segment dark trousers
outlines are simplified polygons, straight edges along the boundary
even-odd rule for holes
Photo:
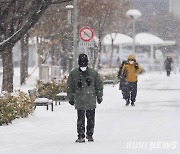
[[[168,76],[170,76],[171,70],[172,69],[166,69],[167,75]]]
[[[128,100],[129,102],[131,99],[131,102],[135,102],[136,101],[137,89],[137,82],[129,82],[127,85],[126,89],[124,91],[124,99]]]
[[[86,135],[88,136],[92,136],[94,132],[95,118],[95,109],[91,109],[93,110],[77,110],[77,117],[78,115],[77,124],[77,129],[79,139],[80,137],[84,138],[85,136],[85,116],[86,114],[87,121],[87,125],[86,129],[87,129]]]

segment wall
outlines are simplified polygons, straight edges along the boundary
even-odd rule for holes
[[[170,2],[169,10],[171,14],[172,12],[175,16],[176,15],[180,17],[180,0],[169,0]]]

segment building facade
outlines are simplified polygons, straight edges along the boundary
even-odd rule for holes
[[[169,0],[169,5],[170,3],[169,8],[169,12],[175,15],[180,17],[180,0]]]

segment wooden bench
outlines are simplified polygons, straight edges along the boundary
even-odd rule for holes
[[[31,89],[33,90],[28,90],[29,95],[30,97],[34,102],[35,109],[34,107],[35,110],[36,108],[36,106],[46,106],[48,111],[49,107],[47,106],[51,105],[51,109],[53,112],[53,101],[49,99],[45,98],[38,97],[37,92],[37,90],[35,89]]]
[[[67,98],[67,93],[63,92],[61,92],[57,94],[55,98],[55,104],[56,106],[58,101],[59,103],[60,106],[60,101],[62,100],[66,100]]]

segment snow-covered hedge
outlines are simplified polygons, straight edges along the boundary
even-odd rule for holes
[[[113,82],[117,82],[118,78],[117,79],[118,72],[118,68],[109,68],[107,69],[100,69],[99,71],[102,81],[103,79],[104,84],[105,84],[108,83],[106,84],[110,83],[111,84]]]
[[[100,74],[101,78],[102,79],[104,84],[108,84],[117,83],[118,82],[117,73],[111,73],[109,74]]]
[[[14,119],[18,118],[22,118],[26,117],[31,113],[33,112],[33,103],[30,99],[29,95],[23,92],[19,91],[18,92],[9,94],[10,93],[5,93],[0,96],[0,125],[7,124],[11,123]]]
[[[107,74],[109,75],[105,74],[107,75],[101,75],[101,77],[103,81],[110,80],[117,80],[117,74]]]

